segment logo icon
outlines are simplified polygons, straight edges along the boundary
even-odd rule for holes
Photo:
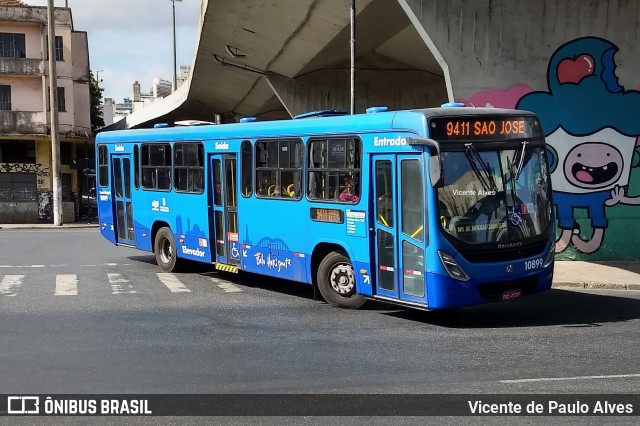
[[[7,414],[39,414],[39,396],[7,396]]]
[[[512,265],[508,265],[506,268],[507,275],[508,274],[512,274],[513,270],[513,266]]]

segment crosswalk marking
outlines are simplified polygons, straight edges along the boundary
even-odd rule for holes
[[[78,291],[80,284],[89,290],[85,291],[83,289],[83,294],[90,294],[90,290],[96,288],[95,281],[91,280],[88,284],[83,284],[78,278],[78,274],[55,274],[55,296],[78,296]],[[21,288],[26,280],[29,284],[29,275],[4,275],[0,274],[0,298],[5,296],[12,297],[16,296],[21,292]],[[130,294],[138,294],[137,290],[126,275],[122,273],[109,273],[105,272],[107,278],[113,295]],[[198,280],[193,281],[193,276],[187,275],[181,276],[171,273],[156,273],[158,279],[173,293],[189,293],[193,292],[179,279],[182,278],[192,279],[190,282],[198,283]],[[209,277],[210,281],[224,293],[239,293],[245,291],[232,282],[214,277]],[[32,292],[38,289],[46,293],[51,294],[46,290],[52,288],[46,285],[44,286],[29,286]],[[54,274],[50,274],[52,279]]]
[[[0,295],[5,296],[16,296],[17,290],[21,286],[22,282],[26,275],[5,275],[0,284]]]
[[[78,282],[76,274],[60,274],[56,275],[56,279],[55,296],[74,296],[78,295]]]
[[[211,278],[212,282],[215,284],[225,292],[230,293],[238,292],[242,292],[243,290],[231,283],[222,281],[216,278]]]
[[[122,278],[122,274],[116,273],[107,273],[112,290],[112,294],[135,294],[136,292],[131,284],[128,283],[131,281],[125,278]]]
[[[161,282],[173,293],[188,293],[192,291],[186,287],[174,274],[170,273],[156,273]]]

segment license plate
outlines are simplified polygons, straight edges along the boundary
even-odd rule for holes
[[[522,295],[522,290],[520,289],[512,289],[514,290],[510,290],[502,292],[500,296],[500,299],[504,301],[505,300],[510,300],[518,298]]]

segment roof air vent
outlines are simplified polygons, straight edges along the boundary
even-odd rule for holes
[[[376,107],[371,107],[366,109],[366,113],[368,114],[372,114],[381,112],[385,112],[388,111],[388,107],[382,106],[378,106]]]

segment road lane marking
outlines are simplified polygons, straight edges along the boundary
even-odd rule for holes
[[[640,374],[622,374],[620,375],[609,375],[587,376],[560,377],[554,378],[536,378],[524,379],[504,380],[500,380],[500,383],[507,383],[511,384],[516,383],[530,383],[534,382],[555,381],[589,380],[604,379],[629,378],[640,378]]]
[[[116,273],[107,273],[112,290],[112,294],[135,294],[136,292],[131,284],[129,279],[122,278],[122,274]]]
[[[56,276],[56,286],[54,296],[74,296],[78,295],[78,282],[76,274],[60,274]]]
[[[186,287],[174,274],[170,273],[156,273],[161,282],[173,293],[188,293],[192,291]]]
[[[0,284],[0,295],[5,296],[11,297],[16,296],[17,291],[21,285],[25,275],[5,275]]]

